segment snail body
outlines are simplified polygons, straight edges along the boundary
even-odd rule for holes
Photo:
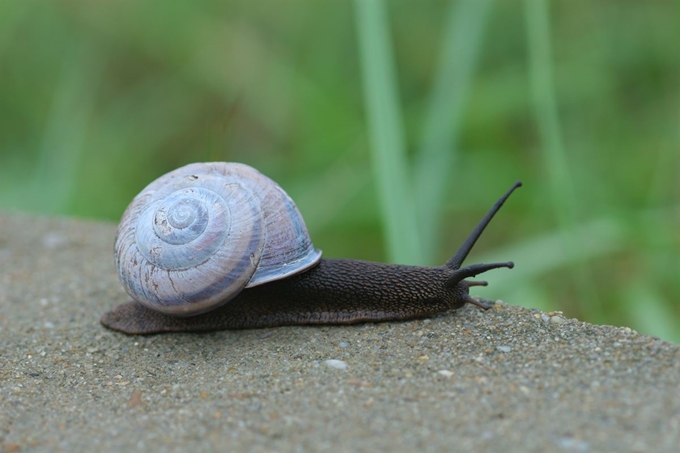
[[[132,201],[119,224],[114,249],[120,280],[133,301],[119,306],[104,314],[101,321],[108,328],[131,334],[253,328],[300,324],[343,324],[414,319],[473,303],[485,309],[489,307],[469,296],[469,287],[487,285],[483,282],[464,280],[492,269],[513,266],[512,262],[461,266],[463,261],[492,218],[519,183],[515,183],[480,222],[457,252],[445,265],[432,267],[399,265],[346,259],[321,259],[321,252],[313,246],[302,218],[294,203],[276,183],[249,166],[231,163],[200,163],[185,166],[166,174],[150,184]]]

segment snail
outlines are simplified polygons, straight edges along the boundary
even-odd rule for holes
[[[469,302],[486,310],[491,306],[468,295],[470,286],[486,286],[487,282],[465,280],[495,268],[513,268],[512,262],[460,266],[491,219],[521,182],[516,182],[496,203],[475,228],[452,258],[445,265],[430,267],[389,264],[347,259],[321,259],[321,252],[313,246],[301,215],[293,201],[275,182],[246,164],[213,162],[189,164],[162,176],[147,186],[128,206],[118,227],[114,247],[115,259],[122,285],[133,301],[123,304],[104,314],[100,322],[108,328],[130,334],[143,334],[253,328],[308,324],[344,324],[415,319],[451,309],[459,309]]]

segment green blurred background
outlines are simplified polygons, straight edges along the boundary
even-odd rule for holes
[[[467,262],[514,259],[516,268],[486,274],[491,285],[475,293],[594,322],[628,326],[676,342],[680,341],[680,100],[680,1],[373,1],[169,1],[3,0],[0,4],[0,209],[116,221],[134,195],[159,175],[189,162],[212,160],[248,162],[280,183],[301,208],[315,243],[329,257],[347,257],[418,264],[440,264],[447,259],[494,201],[517,179],[525,182],[488,228]]]

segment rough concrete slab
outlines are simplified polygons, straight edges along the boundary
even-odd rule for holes
[[[422,321],[335,327],[292,327],[258,330],[132,337],[108,331],[98,323],[103,311],[127,299],[117,280],[111,259],[114,225],[0,213],[0,451],[52,451],[336,451],[676,451],[680,442],[680,347],[624,328],[597,326],[504,304],[484,313],[473,307]],[[335,368],[325,362],[333,359],[343,361],[347,369]]]

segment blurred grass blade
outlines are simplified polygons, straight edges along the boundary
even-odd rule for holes
[[[502,300],[507,303],[514,304],[521,300],[521,306],[537,309],[546,312],[559,310],[556,305],[555,300],[549,289],[540,286],[527,284],[527,285],[518,286],[510,290],[503,292],[502,296],[496,297],[491,296],[491,300]],[[480,289],[479,294],[485,297],[490,295],[484,289]]]
[[[571,267],[582,267],[586,261],[613,254],[624,250],[630,238],[631,232],[616,218],[607,217],[598,219],[576,226],[573,231],[580,239],[580,246],[584,252],[578,254],[568,253],[561,230],[533,237],[528,240],[497,249],[492,252],[475,256],[475,261],[483,262],[514,261],[516,266],[511,272],[497,272],[493,274],[493,283],[488,290],[500,296],[504,291],[514,290],[519,286],[531,285],[532,281],[540,280],[550,273]],[[523,304],[521,300],[512,302]]]
[[[81,48],[74,51],[70,58],[65,58],[45,132],[34,179],[35,208],[41,211],[57,213],[67,211],[77,184],[77,175],[82,157],[89,122],[91,118],[100,68],[98,60],[89,49]]]
[[[636,281],[624,289],[620,293],[624,303],[626,312],[629,316],[630,327],[644,334],[653,335],[670,342],[680,343],[680,333],[674,324],[674,314],[668,303],[665,303],[662,297],[658,293],[655,288],[651,287],[640,281]]]
[[[398,94],[392,48],[390,42],[385,5],[382,0],[355,0],[358,38],[362,70],[364,101],[366,107],[372,155],[372,162],[387,241],[388,261],[407,264],[423,264],[414,194],[408,168],[403,126]]]
[[[302,210],[306,226],[310,232],[319,231],[331,225],[350,202],[369,186],[371,175],[368,168],[362,163],[350,162],[347,155],[343,155],[315,176],[312,181],[299,181],[286,188],[287,192],[292,196],[298,207]],[[334,200],[329,204],[327,200]]]
[[[31,10],[37,7],[36,3],[19,1],[20,2],[6,2],[2,7],[0,17],[0,58],[12,44],[15,32],[21,27],[24,21],[30,17]]]
[[[15,175],[11,171],[14,165],[0,169],[0,175],[7,184],[6,190],[9,195],[2,202],[3,207],[48,213],[69,213],[78,183],[78,173],[83,157],[88,129],[93,113],[95,95],[101,67],[99,60],[84,43],[81,47],[61,56],[63,62],[59,72],[54,75],[56,83],[40,141],[40,149],[34,162]]]
[[[454,1],[450,5],[437,68],[426,114],[423,134],[416,162],[414,180],[422,238],[423,256],[426,263],[433,264],[438,241],[438,230],[441,218],[441,208],[445,198],[445,193],[450,179],[455,177],[453,166],[457,156],[458,137],[461,127],[464,108],[480,50],[482,38],[490,9],[491,0]]]
[[[565,243],[564,254],[582,254],[584,247],[579,242],[579,238],[575,231],[576,213],[575,189],[572,181],[568,162],[563,145],[553,78],[552,67],[549,13],[547,0],[525,0],[526,11],[529,54],[529,68],[535,115],[541,142],[541,150],[545,163],[551,199]],[[580,265],[571,267],[577,289],[579,302],[584,313],[590,313],[591,319],[602,318],[601,305],[586,265],[581,259],[568,259],[568,262],[582,261]]]

